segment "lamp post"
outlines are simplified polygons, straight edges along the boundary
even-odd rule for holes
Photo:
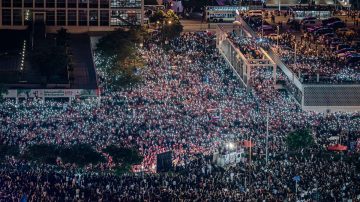
[[[297,58],[297,44],[295,40],[295,48],[294,61],[295,66],[296,64],[297,60],[296,62]]]
[[[277,26],[277,51],[279,54],[279,26]]]
[[[264,22],[263,13],[261,17],[262,19],[261,32],[261,39],[262,39],[264,35],[264,31],[263,26],[264,26]]]
[[[269,107],[267,110],[266,125],[266,165],[268,165],[268,144],[269,128]]]
[[[278,0],[278,10],[280,14],[281,8],[281,0]]]

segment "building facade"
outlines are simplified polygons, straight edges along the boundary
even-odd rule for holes
[[[0,29],[26,29],[29,24],[35,21],[43,21],[48,32],[52,32],[57,30],[62,27],[66,28],[71,32],[104,31],[109,31],[121,26],[138,25],[143,25],[143,20],[144,0],[0,0]]]

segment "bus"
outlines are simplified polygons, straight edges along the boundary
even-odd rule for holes
[[[207,6],[205,12],[205,18],[207,22],[212,22],[216,23],[221,22],[219,23],[226,22],[233,22],[235,19],[237,9],[239,11],[244,11],[248,10],[248,7],[244,6]]]

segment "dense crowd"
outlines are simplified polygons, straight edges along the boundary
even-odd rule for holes
[[[310,82],[335,83],[356,82],[360,82],[360,68],[359,63],[349,63],[344,59],[339,58],[331,49],[329,45],[318,43],[316,38],[307,33],[301,36],[301,40],[298,39],[293,35],[286,33],[279,36],[279,43],[278,52],[283,62],[305,82]]]
[[[229,36],[229,38],[235,45],[239,49],[246,59],[263,59],[264,56],[260,49],[260,47],[256,41],[255,40],[257,39],[244,37],[235,36],[234,33],[230,33]]]
[[[36,165],[26,162],[9,159],[7,163],[0,167],[0,201],[14,201],[24,197],[32,201],[67,201],[81,199],[88,201],[100,200],[105,201],[177,201],[181,199],[188,201],[198,200],[203,201],[209,200],[242,201],[260,199],[274,201],[293,201],[297,198],[303,200],[318,198],[324,201],[336,201],[344,199],[360,200],[360,178],[356,161],[345,161],[322,157],[320,149],[313,149],[309,155],[300,157],[287,156],[285,138],[288,133],[297,129],[309,128],[319,148],[324,148],[331,142],[330,137],[340,134],[344,141],[353,142],[360,137],[360,113],[341,113],[325,114],[302,111],[287,93],[275,90],[271,84],[271,69],[254,69],[252,83],[256,87],[250,93],[241,87],[236,77],[215,48],[214,34],[204,32],[184,34],[170,42],[167,51],[155,40],[149,40],[139,53],[147,62],[147,66],[139,70],[144,82],[135,87],[105,94],[98,100],[78,100],[70,105],[53,101],[27,100],[18,104],[10,100],[6,101],[0,105],[0,142],[4,144],[20,145],[22,150],[28,145],[39,143],[51,143],[62,145],[81,143],[88,143],[99,150],[110,144],[137,148],[145,158],[140,167],[142,171],[154,172],[156,161],[156,154],[171,150],[174,154],[175,171],[171,174],[133,174],[117,176],[109,172],[99,172],[95,170],[83,172],[72,169],[58,169],[44,165]],[[209,156],[225,142],[232,141],[242,141],[250,137],[254,140],[255,145],[251,151],[258,159],[249,163],[241,163],[225,168],[219,167],[211,162]],[[268,109],[271,115],[269,122],[269,146],[270,160],[267,167],[262,160],[265,148],[266,116]],[[297,186],[291,178],[299,175],[301,179]]]

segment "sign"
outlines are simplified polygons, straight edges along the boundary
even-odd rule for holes
[[[3,96],[6,98],[26,98],[24,99],[31,98],[68,98],[73,97],[71,98],[78,97],[92,97],[99,96],[100,92],[98,89],[10,89],[6,95]]]

